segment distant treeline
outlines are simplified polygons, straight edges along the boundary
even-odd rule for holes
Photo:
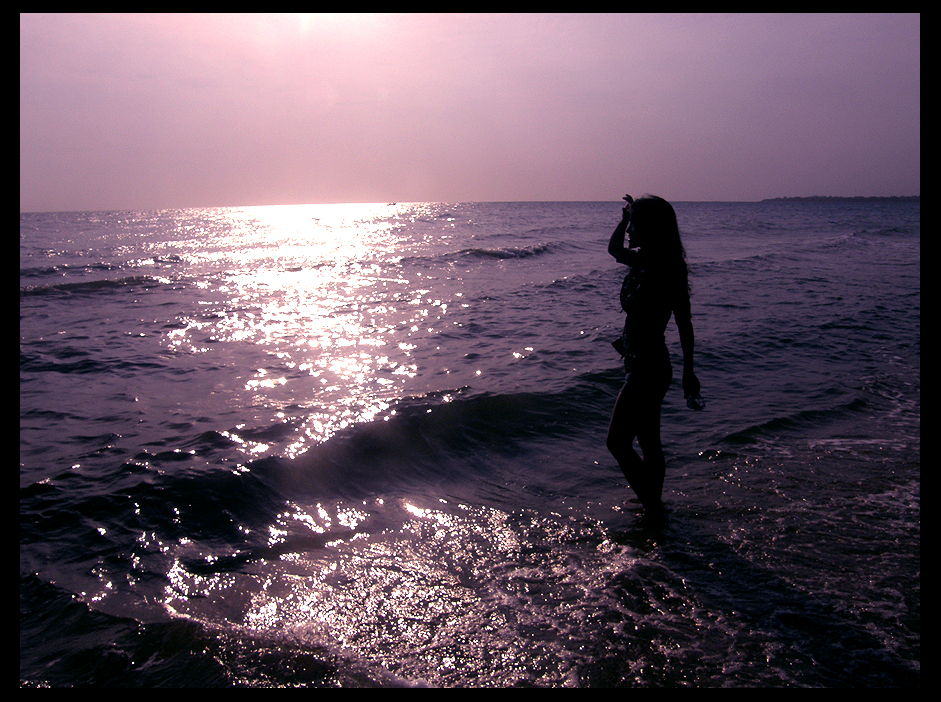
[[[776,202],[781,201],[792,202],[898,202],[920,202],[920,196],[853,196],[849,197],[831,196],[809,196],[807,197],[782,197],[765,199],[760,202]]]

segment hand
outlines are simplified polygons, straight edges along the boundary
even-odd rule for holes
[[[622,210],[622,217],[625,221],[630,218],[632,211],[633,198],[627,193],[622,199],[626,201],[626,206]]]

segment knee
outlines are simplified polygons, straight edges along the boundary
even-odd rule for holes
[[[612,455],[616,456],[624,452],[626,447],[632,447],[633,443],[633,440],[628,440],[620,433],[609,429],[606,440],[606,446],[608,450]]]

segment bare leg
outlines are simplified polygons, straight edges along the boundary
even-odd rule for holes
[[[665,475],[665,460],[661,442],[660,425],[661,406],[670,381],[670,367],[668,361],[664,368],[654,369],[639,376],[631,376],[616,401],[607,436],[607,447],[617,461],[626,479],[646,509],[660,508]],[[635,437],[643,454],[643,458],[633,449]],[[660,374],[660,381],[655,380],[655,374]]]
[[[660,408],[659,406],[645,417],[644,425],[638,434],[638,442],[643,453],[643,462],[648,493],[647,498],[652,505],[660,505],[665,476],[665,461],[660,434]],[[649,505],[645,502],[645,507]]]
[[[659,506],[665,472],[665,465],[662,448],[660,444],[659,419],[660,410],[659,405],[653,406],[648,402],[639,402],[627,392],[623,392],[618,396],[612,416],[607,438],[607,447],[618,463],[630,486],[646,509]],[[644,454],[643,458],[634,450],[633,443],[636,436]]]

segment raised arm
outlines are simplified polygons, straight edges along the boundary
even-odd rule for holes
[[[608,252],[621,263],[628,263],[628,250],[624,244],[626,231],[631,219],[631,212],[633,200],[629,194],[623,198],[627,204],[622,210],[622,219],[613,232],[608,245]]]
[[[624,245],[626,230],[629,223],[629,217],[628,208],[624,208],[626,212],[612,234],[608,244],[608,253],[620,262],[623,262],[627,250]]]

